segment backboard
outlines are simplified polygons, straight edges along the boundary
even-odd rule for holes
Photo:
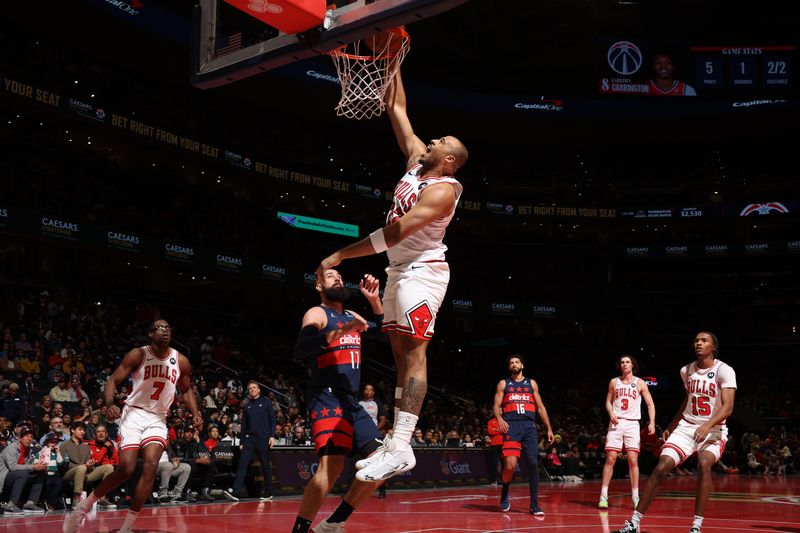
[[[200,0],[193,13],[192,30],[192,84],[201,88],[210,88],[225,85],[297,61],[324,54],[341,46],[377,33],[441,13],[464,3],[469,0],[343,0],[325,10],[323,24],[298,33],[283,33],[221,0]]]

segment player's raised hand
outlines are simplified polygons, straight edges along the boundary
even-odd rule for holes
[[[380,284],[379,280],[370,274],[365,274],[362,278],[359,287],[360,291],[368,301],[374,301],[380,297]]]

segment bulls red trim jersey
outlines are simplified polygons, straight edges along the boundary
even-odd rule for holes
[[[688,422],[700,425],[710,420],[714,415],[723,388],[737,388],[735,372],[731,367],[720,360],[716,360],[710,369],[699,369],[696,361],[681,369],[681,377],[687,391],[688,400],[682,417]],[[724,426],[725,420],[719,424]]]
[[[615,378],[614,396],[612,405],[614,414],[618,418],[633,420],[641,420],[641,395],[638,389],[639,378],[634,377],[631,383],[624,383],[620,377]]]
[[[416,205],[425,187],[441,183],[450,183],[455,189],[455,197],[452,209],[448,215],[435,220],[409,236],[387,250],[390,266],[422,261],[444,261],[447,247],[443,242],[447,227],[454,216],[456,207],[463,189],[462,185],[452,176],[428,177],[422,176],[422,165],[418,164],[411,167],[398,183],[394,191],[392,205],[387,215],[386,226],[393,224]]]
[[[502,415],[505,421],[518,420],[535,420],[536,406],[534,396],[534,391],[530,378],[523,378],[519,382],[507,377],[501,407]]]
[[[179,353],[170,347],[165,357],[160,358],[151,350],[150,346],[144,346],[140,348],[143,353],[143,359],[138,369],[131,374],[132,389],[125,401],[125,405],[137,407],[156,414],[162,415],[167,413],[175,399],[177,391],[176,385],[180,377]]]

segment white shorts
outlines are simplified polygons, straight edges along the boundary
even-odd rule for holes
[[[640,425],[638,420],[633,420],[618,418],[618,424],[615,425],[610,423],[607,435],[605,447],[606,452],[622,452],[622,451],[639,453],[640,449]]]
[[[392,332],[429,341],[433,335],[436,316],[445,296],[450,277],[449,264],[443,260],[435,262],[414,262],[398,267],[387,267],[387,283],[383,298],[384,314],[383,331]]]
[[[709,451],[715,455],[717,462],[724,451],[727,440],[727,428],[724,426],[718,426],[708,433],[705,439],[701,444],[694,441],[694,433],[701,426],[696,424],[692,424],[682,419],[664,444],[661,451],[661,455],[667,455],[675,460],[676,466],[679,465],[694,453],[699,453],[703,451]]]
[[[131,450],[141,448],[151,443],[159,443],[166,448],[167,431],[165,415],[159,415],[140,408],[125,406],[119,421],[120,451]]]

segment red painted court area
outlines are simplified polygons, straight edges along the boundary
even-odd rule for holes
[[[511,488],[512,510],[506,514],[498,510],[499,489],[488,486],[389,492],[386,499],[372,498],[347,521],[347,533],[372,532],[516,532],[537,531],[572,532],[606,532],[616,530],[631,515],[627,480],[615,480],[610,489],[610,510],[601,512],[595,508],[599,493],[599,482],[542,483],[540,504],[547,514],[542,520],[528,514],[528,485],[516,484]],[[703,526],[703,533],[734,532],[800,532],[800,477],[781,478],[731,475],[715,477],[715,489]],[[299,504],[299,496],[290,496],[265,503],[251,502],[156,506],[143,509],[135,527],[136,533],[155,532],[164,533],[287,532],[291,530]],[[670,477],[642,522],[642,532],[687,532],[691,526],[695,478]],[[49,533],[61,532],[63,513],[54,513],[46,516],[10,518],[0,516],[0,525],[4,530]],[[120,527],[127,510],[98,512],[82,526],[81,532],[114,532]],[[315,523],[329,514],[339,502],[339,496],[330,496]]]

